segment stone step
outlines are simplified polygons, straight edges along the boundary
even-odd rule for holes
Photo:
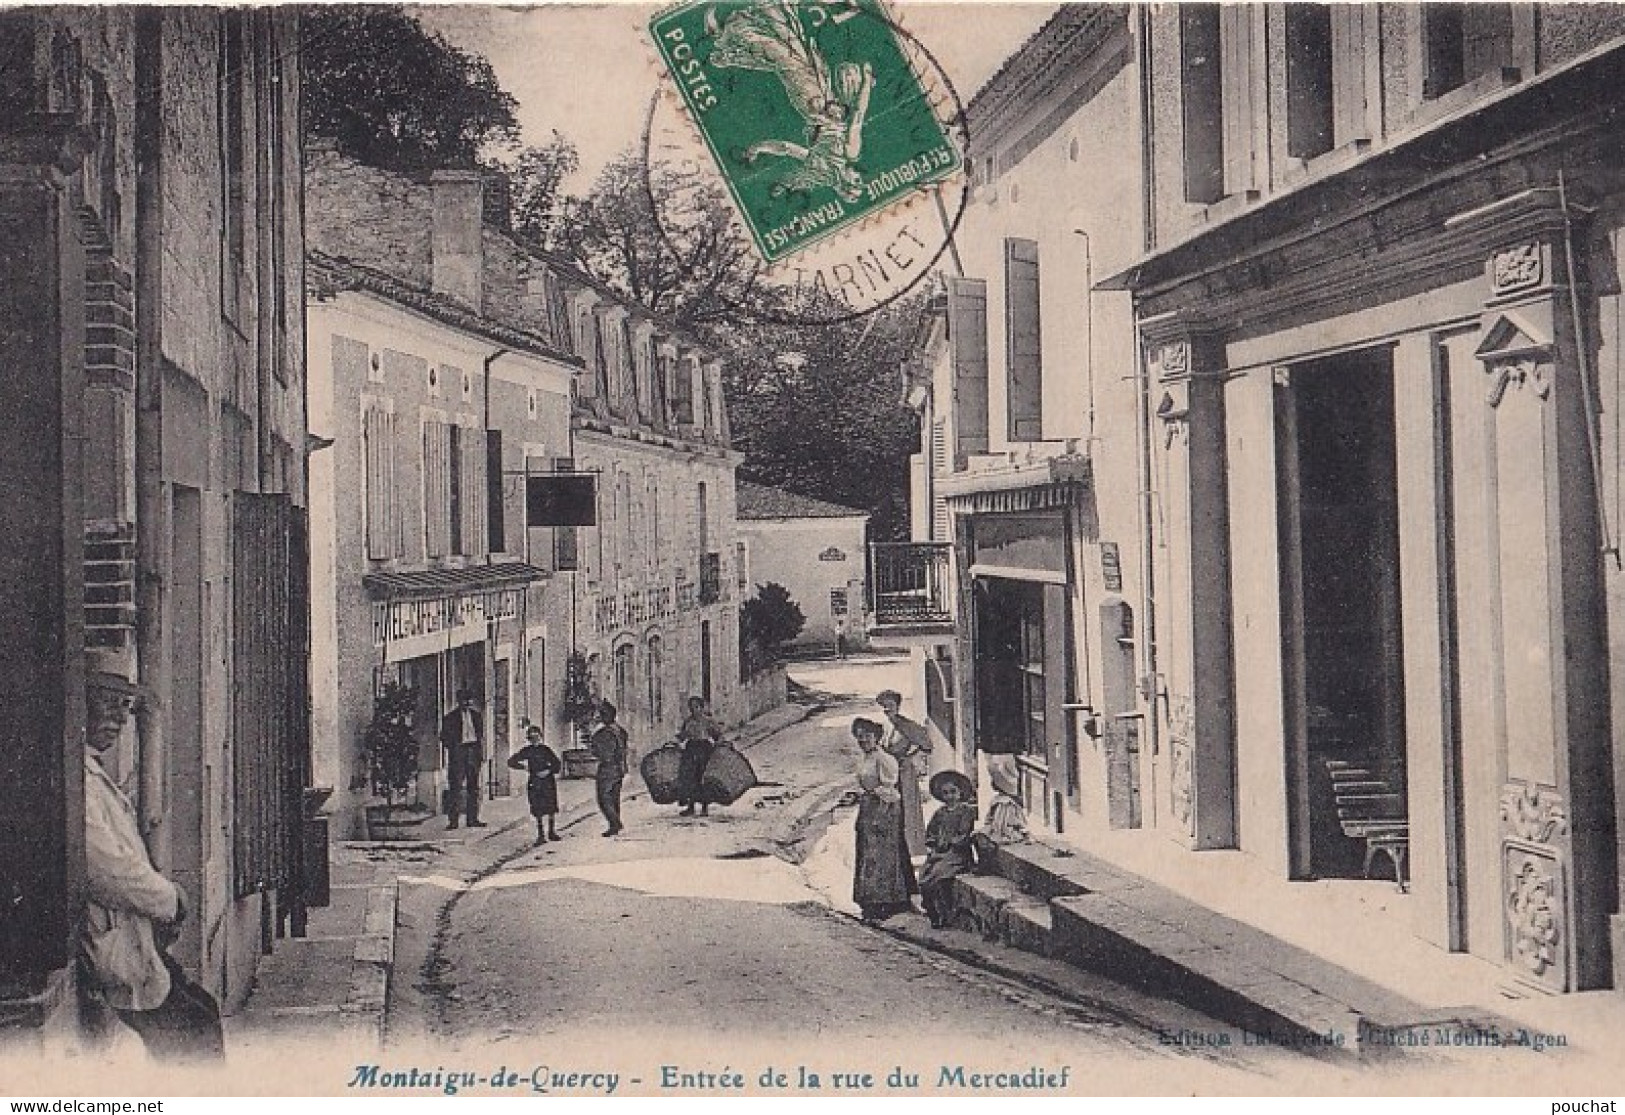
[[[1183,927],[1155,918],[1108,895],[1080,895],[1054,899],[1052,944],[1057,956],[1080,967],[1166,995],[1187,1006],[1252,1033],[1267,1036],[1272,1043],[1297,1047],[1356,1050],[1360,1041],[1361,1015],[1344,1003],[1258,964],[1233,941],[1222,948]]]
[[[962,895],[997,938],[1062,961],[1087,972],[1127,983],[1269,1040],[1311,1053],[1404,1048],[1388,1039],[1418,1027],[1452,1026],[1465,1030],[1493,1028],[1500,1023],[1476,1011],[1427,1008],[1321,957],[1082,852],[1036,844],[1001,847],[998,866],[1007,877],[968,877]]]
[[[999,876],[960,875],[955,881],[955,901],[965,928],[974,930],[986,940],[999,942],[1041,956],[1049,956],[1052,915],[1047,902],[1022,893],[1013,883]]]

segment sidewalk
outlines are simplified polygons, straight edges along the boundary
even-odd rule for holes
[[[1469,956],[1440,951],[1408,932],[1406,898],[1390,885],[1302,884],[1264,878],[1237,853],[1174,854],[1147,841],[1110,833],[1089,851],[1039,842],[1000,849],[999,875],[961,877],[958,891],[968,927],[1020,949],[1088,971],[1125,979],[1253,1033],[1267,1034],[1287,1045],[1332,1042],[1345,1053],[1437,1053],[1441,1035],[1453,1049],[1520,1045],[1534,1054],[1542,1041],[1556,1037],[1564,1050],[1610,1051],[1625,1030],[1625,999],[1611,991],[1552,996],[1515,990],[1507,970]]]
[[[515,794],[482,802],[482,817],[488,827],[447,829],[440,817],[426,821],[422,840],[407,842],[343,841],[330,845],[331,904],[310,911],[306,937],[279,939],[271,956],[262,957],[250,995],[242,1010],[226,1019],[228,1039],[235,1046],[269,1039],[306,1038],[361,1049],[378,1049],[383,1043],[389,983],[394,968],[398,878],[403,874],[473,873],[531,844],[535,826],[521,784]],[[771,710],[729,736],[742,751],[816,712],[818,707],[791,703]],[[596,816],[595,788],[592,779],[560,780],[558,827],[565,830]],[[629,802],[647,795],[635,770],[629,777],[623,797]]]

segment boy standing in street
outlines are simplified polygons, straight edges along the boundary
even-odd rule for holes
[[[628,739],[626,730],[616,723],[617,709],[612,703],[603,700],[599,707],[600,726],[591,738],[590,747],[598,761],[596,776],[597,804],[608,825],[602,836],[613,837],[622,831],[620,796],[628,762]]]

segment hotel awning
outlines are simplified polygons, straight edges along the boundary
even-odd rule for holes
[[[992,463],[939,479],[939,492],[955,513],[966,514],[1033,511],[1075,506],[1091,507],[1093,500],[1092,462],[1087,456],[1073,453],[1030,460]]]
[[[386,601],[474,595],[521,587],[549,576],[546,570],[521,562],[500,563],[456,568],[432,569],[374,573],[363,576],[363,585],[373,600]]]

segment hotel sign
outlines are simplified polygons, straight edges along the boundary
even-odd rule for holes
[[[389,602],[374,602],[372,614],[373,645],[444,633],[517,616],[522,588],[507,588],[471,594]]]

